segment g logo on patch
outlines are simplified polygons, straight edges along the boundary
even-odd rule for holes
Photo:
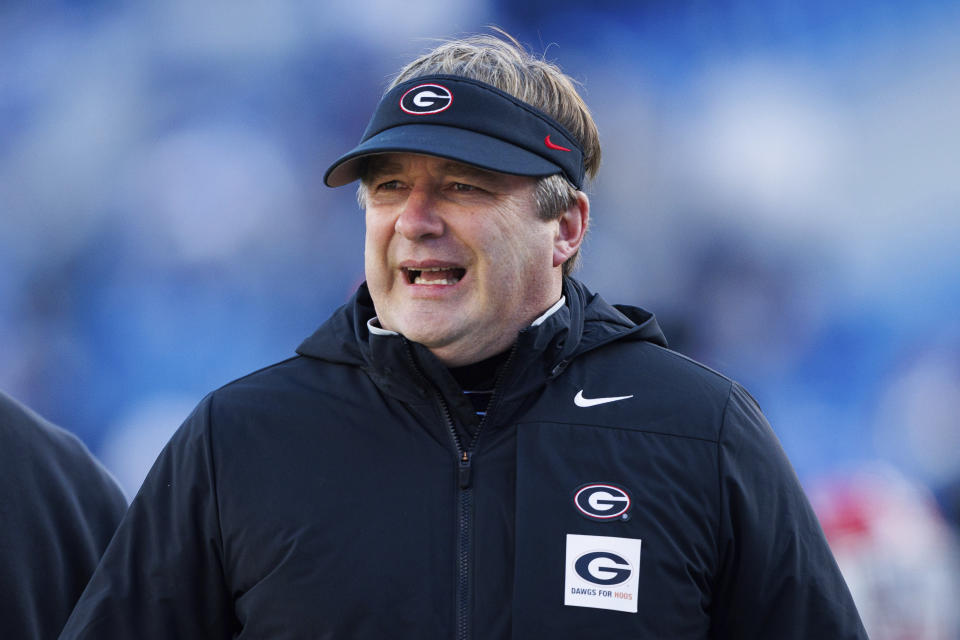
[[[617,554],[606,551],[594,551],[581,555],[575,562],[574,567],[577,574],[584,580],[594,584],[606,586],[617,585],[627,581],[631,576],[633,569],[627,560]]]
[[[452,93],[446,88],[437,84],[421,84],[410,89],[403,94],[399,104],[401,109],[405,112],[412,115],[426,115],[439,113],[449,108],[453,100]]]
[[[609,521],[619,518],[625,520],[629,518],[628,512],[632,504],[630,496],[623,488],[607,483],[589,483],[578,488],[574,496],[574,504],[578,511],[587,518],[599,521]]]

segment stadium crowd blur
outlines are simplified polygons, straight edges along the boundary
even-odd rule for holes
[[[960,42],[960,5],[923,0],[657,2],[446,0],[405,3],[371,0],[132,3],[121,9],[108,2],[50,0],[0,5],[0,387],[83,439],[132,496],[163,443],[207,390],[293,353],[295,347],[362,281],[362,216],[351,193],[323,188],[320,177],[337,150],[353,146],[391,73],[435,38],[501,26],[578,78],[599,125],[605,155],[600,179],[590,190],[595,218],[579,276],[612,301],[637,304],[656,312],[673,347],[743,382],[762,405],[814,502],[873,638],[960,638],[957,538],[960,497]]]

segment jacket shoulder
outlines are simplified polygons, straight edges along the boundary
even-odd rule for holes
[[[235,379],[212,391],[208,397],[215,406],[229,406],[237,403],[245,405],[262,399],[269,400],[288,393],[326,387],[337,382],[343,382],[351,375],[348,371],[358,369],[356,367],[323,361],[299,355],[274,363]]]
[[[369,378],[360,367],[349,364],[328,362],[305,356],[297,355],[255,371],[229,382],[209,393],[188,418],[184,427],[196,435],[218,439],[217,434],[225,431],[234,432],[239,429],[268,430],[282,424],[288,425],[312,420],[328,411],[335,411],[340,407],[361,405],[364,398],[369,400]],[[201,435],[209,429],[209,434]]]
[[[575,359],[565,373],[554,381],[545,395],[550,397],[542,406],[562,421],[717,442],[720,438],[731,393],[740,386],[729,378],[690,358],[662,346],[644,341],[613,343],[586,353]]]

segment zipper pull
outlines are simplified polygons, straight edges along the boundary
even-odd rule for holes
[[[459,489],[465,489],[470,486],[471,478],[471,463],[469,455],[467,451],[463,451],[462,456],[459,462]]]

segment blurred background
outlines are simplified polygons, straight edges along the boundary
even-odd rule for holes
[[[576,78],[600,128],[605,160],[599,179],[590,187],[594,218],[579,276],[611,301],[643,306],[657,314],[673,347],[739,380],[754,394],[776,430],[818,512],[873,638],[959,638],[956,530],[960,493],[960,5],[929,0],[812,0],[639,2],[540,0],[332,0],[171,1],[125,5],[93,0],[47,0],[0,4],[0,388],[82,438],[132,495],[167,438],[208,390],[287,356],[362,282],[362,217],[351,188],[328,190],[320,181],[327,164],[356,142],[393,72],[441,38],[484,31],[496,23]]]

